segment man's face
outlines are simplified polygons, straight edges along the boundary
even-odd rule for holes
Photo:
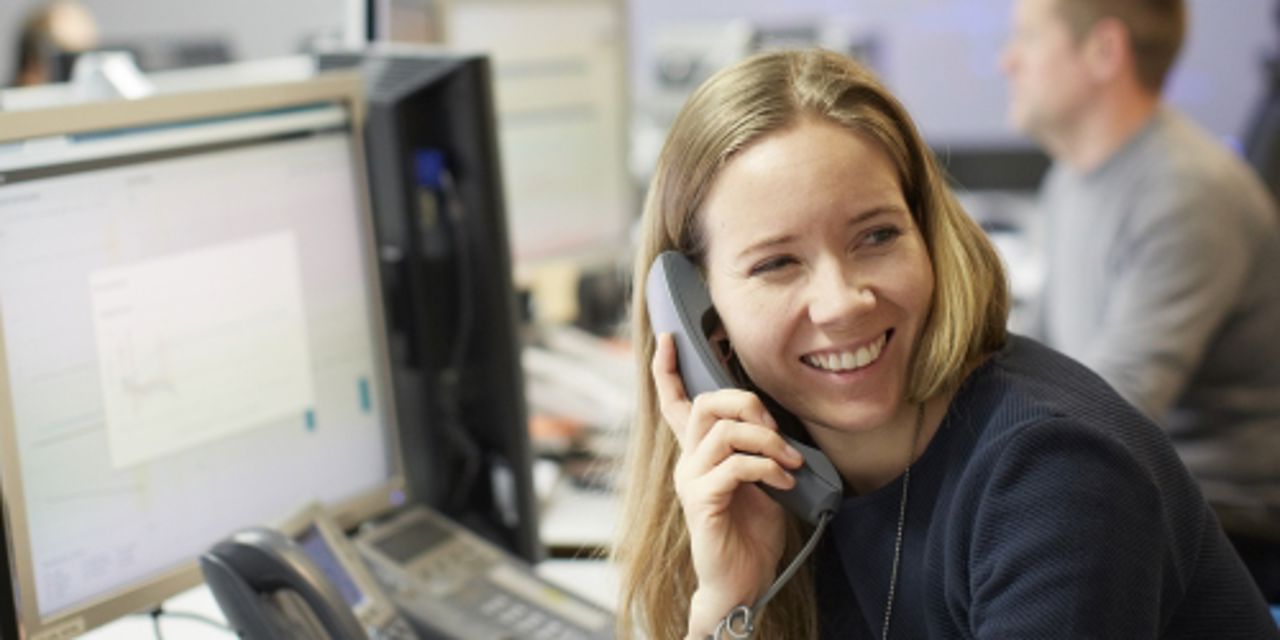
[[[1077,42],[1066,23],[1057,13],[1055,5],[1059,0],[1015,0],[1012,16],[1012,32],[1000,59],[1000,67],[1008,79],[1010,97],[1008,115],[1011,127],[1043,142],[1051,142],[1055,136],[1068,134],[1089,100],[1093,90],[1093,83],[1086,63],[1083,42]]]

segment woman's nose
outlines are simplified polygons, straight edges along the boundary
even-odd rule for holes
[[[875,295],[870,285],[850,269],[839,266],[830,265],[815,270],[808,285],[808,306],[810,319],[815,325],[822,326],[838,325],[843,322],[855,321],[875,305]]]

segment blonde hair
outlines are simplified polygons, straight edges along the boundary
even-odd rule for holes
[[[1187,26],[1185,0],[1056,0],[1055,5],[1058,15],[1064,19],[1077,42],[1085,38],[1098,22],[1108,18],[1118,20],[1127,31],[1135,63],[1135,71],[1142,86],[1153,93],[1160,92],[1180,50]]]
[[[912,360],[907,389],[908,401],[922,401],[959,382],[967,365],[1004,344],[1008,304],[1007,286],[999,259],[980,228],[964,212],[947,187],[943,174],[903,108],[864,67],[843,56],[820,50],[770,52],[756,55],[716,74],[697,90],[674,121],[656,167],[645,204],[642,235],[634,267],[632,330],[639,377],[637,411],[626,463],[624,505],[613,557],[622,569],[618,635],[629,638],[637,627],[655,638],[682,637],[686,630],[689,601],[696,587],[691,562],[688,537],[672,478],[679,447],[659,412],[649,365],[654,353],[654,336],[647,317],[644,284],[653,259],[664,250],[677,250],[700,262],[707,246],[697,214],[719,170],[741,149],[804,118],[822,118],[878,141],[895,166],[907,204],[924,239],[936,277],[930,312]],[[758,627],[762,637],[816,637],[817,616],[811,579],[806,570],[793,579],[770,604]],[[784,562],[798,551],[806,527],[790,518]]]

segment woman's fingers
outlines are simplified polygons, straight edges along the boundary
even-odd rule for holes
[[[794,487],[794,479],[787,470],[800,467],[803,462],[802,455],[788,444],[773,430],[756,424],[725,420],[716,422],[694,450],[686,450],[677,463],[674,476],[676,490],[685,505],[694,503],[726,505],[741,484],[760,482],[785,490]]]
[[[794,477],[775,461],[769,458],[746,454],[734,454],[722,460],[707,473],[691,477],[688,481],[677,485],[677,490],[684,494],[685,498],[694,502],[709,504],[727,503],[740,486],[759,482],[784,490],[793,489],[795,482]]]
[[[655,384],[660,410],[665,421],[673,430],[677,438],[684,444],[683,436],[684,426],[688,421],[691,408],[691,404],[679,374],[674,338],[669,332],[657,335],[655,352],[651,365],[651,374]]]
[[[735,454],[748,454],[770,458],[787,468],[797,468],[803,464],[803,456],[785,441],[775,430],[754,423],[729,420],[717,420],[695,448],[686,452],[688,471],[693,474],[705,473],[725,459]]]
[[[693,399],[691,412],[700,429],[695,433],[696,441],[700,441],[710,429],[716,420],[725,419],[762,425],[774,431],[779,428],[763,403],[755,393],[739,389],[726,389],[699,395]]]
[[[761,482],[783,489],[794,487],[794,479],[785,468],[798,468],[803,462],[802,456],[778,435],[776,423],[761,400],[753,392],[737,389],[726,389],[701,394],[691,400],[680,377],[675,342],[671,334],[659,334],[657,338],[651,369],[662,415],[680,444],[682,452],[675,471],[676,490],[688,498],[705,504],[729,500],[740,485]]]
[[[729,389],[701,394],[692,400],[688,397],[686,388],[680,376],[675,342],[671,334],[665,333],[657,335],[655,352],[651,365],[651,370],[662,416],[673,431],[684,449],[695,448],[717,419],[730,419],[761,424],[776,430],[777,425],[762,402],[754,393],[736,389]]]

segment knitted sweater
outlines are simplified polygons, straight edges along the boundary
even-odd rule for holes
[[[890,636],[900,638],[1280,638],[1267,607],[1165,434],[1085,367],[1030,340],[1014,336],[1004,348],[971,374],[954,398],[935,437],[912,468],[900,566]],[[845,498],[816,556],[816,584],[823,638],[879,638],[884,620],[903,482],[901,477],[873,494]]]

